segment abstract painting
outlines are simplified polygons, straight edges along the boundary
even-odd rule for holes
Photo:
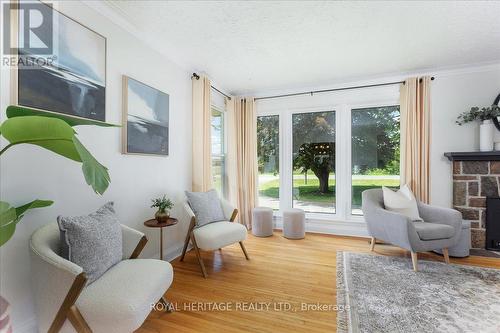
[[[123,80],[123,103],[124,107],[123,146],[124,153],[131,154],[142,154],[165,155],[169,155],[169,95],[124,75]]]
[[[21,105],[96,120],[105,121],[106,61],[106,38],[62,14],[52,9],[53,13],[53,29],[39,32],[53,35],[45,38],[53,38],[53,54],[44,56],[32,54],[26,49],[20,49],[19,58],[21,62],[28,62],[30,58],[46,57],[47,61],[38,61],[30,66],[19,66],[17,76],[18,104]]]

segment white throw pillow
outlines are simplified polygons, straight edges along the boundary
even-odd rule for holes
[[[406,216],[415,221],[422,221],[419,215],[416,199],[412,192],[407,185],[404,185],[396,192],[387,187],[383,187],[383,192],[384,204],[386,209]]]

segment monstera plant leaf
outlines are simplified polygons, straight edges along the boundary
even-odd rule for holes
[[[15,231],[17,223],[19,223],[23,217],[25,212],[30,209],[46,207],[52,205],[54,201],[46,200],[34,200],[34,201],[18,207],[17,208],[13,207],[8,203],[0,200],[0,246],[4,245],[13,235]]]
[[[82,168],[86,181],[93,189],[96,193],[103,194],[109,185],[110,179],[107,168],[98,162],[76,137],[76,133],[72,126],[83,125],[116,126],[110,124],[89,120],[26,108],[14,106],[9,106],[7,110],[9,119],[3,122],[0,127],[0,133],[10,142],[5,148],[0,151],[0,155],[13,146],[20,144],[31,144],[39,146],[69,159],[82,163]]]

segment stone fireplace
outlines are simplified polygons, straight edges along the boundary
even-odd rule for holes
[[[473,248],[485,248],[486,230],[486,198],[491,197],[496,198],[500,196],[500,152],[473,152],[469,153],[447,153],[444,155],[452,161],[453,185],[453,207],[462,213],[463,219],[471,221],[471,243]]]

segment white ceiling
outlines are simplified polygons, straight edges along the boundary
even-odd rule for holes
[[[500,61],[500,1],[481,2],[427,1],[348,2],[326,1],[127,1],[107,0],[106,5],[138,31],[144,39],[172,60],[188,70],[206,72],[221,88],[233,93],[249,93],[269,90],[302,87],[393,74]]]

